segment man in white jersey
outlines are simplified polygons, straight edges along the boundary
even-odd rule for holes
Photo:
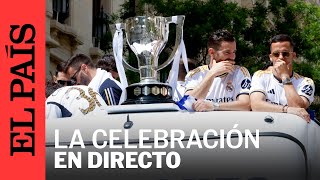
[[[103,98],[107,105],[116,105],[121,104],[120,99],[122,94],[123,88],[120,82],[113,78],[111,73],[104,70],[100,68],[96,68],[91,59],[91,58],[83,54],[76,54],[67,61],[64,71],[68,75],[71,80],[75,82],[79,85],[86,85],[90,87],[95,91],[99,93]]]
[[[249,90],[251,85],[251,77],[247,69],[243,67],[235,65],[236,49],[236,42],[234,36],[229,32],[225,30],[218,30],[211,35],[208,41],[208,53],[210,57],[210,64],[208,65],[201,66],[188,73],[186,77],[186,93],[184,94],[191,95],[198,100],[193,105],[193,109],[197,111],[227,110],[250,110]]]
[[[105,109],[107,105],[102,98],[99,93],[96,92],[91,88],[87,86],[79,85],[77,86],[66,86],[58,89],[51,94],[46,100],[46,119],[52,119],[68,117],[74,117],[85,116],[89,117],[96,116],[103,116],[107,113]],[[47,90],[51,88],[56,88],[54,87],[49,87],[48,85]]]
[[[270,49],[271,53],[269,57],[273,64],[271,67],[263,71],[257,71],[253,76],[252,81],[251,94],[250,92],[251,106],[253,111],[259,111],[278,112],[294,114],[304,118],[308,122],[310,122],[310,117],[306,110],[314,100],[314,95],[315,87],[312,79],[301,76],[293,71],[292,63],[294,58],[296,58],[296,54],[294,51],[294,44],[292,40],[288,35],[281,34],[274,36],[271,40],[271,45]]]

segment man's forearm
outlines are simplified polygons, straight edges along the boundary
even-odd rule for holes
[[[219,109],[217,110],[223,110],[240,111],[250,111],[251,109],[250,104],[249,102],[239,101],[231,101],[233,102],[221,103],[219,105]]]
[[[260,101],[256,102],[252,102],[251,105],[253,111],[259,111],[272,112],[287,113],[297,115],[302,118],[306,120],[308,122],[310,122],[310,116],[307,111],[303,108],[295,107],[291,107],[279,105],[272,104],[264,101]]]
[[[285,107],[281,105],[272,104],[268,102],[264,101],[254,102],[251,101],[251,107],[253,111],[257,111],[272,112],[284,112],[284,111],[286,107]]]
[[[206,76],[201,82],[200,84],[193,89],[191,90],[186,92],[187,95],[190,95],[196,98],[197,99],[205,99],[211,86],[214,79],[214,77]]]
[[[303,100],[300,96],[296,91],[297,90],[295,90],[293,85],[284,85],[285,94],[287,99],[288,105],[290,107],[294,107],[307,108],[307,106]]]

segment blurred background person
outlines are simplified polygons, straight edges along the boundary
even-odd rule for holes
[[[99,60],[98,61],[96,65],[96,68],[100,68],[107,71],[111,73],[113,78],[116,79],[118,79],[119,75],[118,76],[118,71],[116,67],[116,64],[115,59],[113,55],[105,54],[107,55],[105,55]]]
[[[45,94],[47,99],[53,92],[62,87],[64,86],[58,83],[53,82],[55,81],[50,80],[49,79],[46,83],[45,89],[46,87]]]
[[[184,95],[186,89],[185,88],[185,77],[187,74],[184,64],[182,60],[180,60],[179,65],[179,67],[178,80],[175,88],[172,89],[174,89],[173,100],[175,101],[179,101]],[[193,70],[196,67],[194,62],[190,59],[188,57],[188,65],[189,71]]]
[[[59,64],[58,64],[56,68],[56,71],[54,76],[53,77],[53,82],[56,83],[57,83],[63,86],[68,86],[73,85],[69,78],[68,77],[66,73],[64,73],[63,69],[63,65]]]

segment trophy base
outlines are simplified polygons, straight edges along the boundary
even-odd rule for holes
[[[168,84],[162,83],[158,83],[146,84],[136,83],[138,84],[133,84],[127,87],[126,89],[127,95],[127,99],[126,101],[122,103],[122,105],[135,104],[143,104],[164,103],[175,103],[172,99],[172,89]]]

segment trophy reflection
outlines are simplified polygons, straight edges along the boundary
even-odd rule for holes
[[[157,81],[157,72],[171,63],[181,41],[184,16],[163,17],[157,16],[150,17],[146,16],[137,16],[126,19],[123,25],[128,45],[135,54],[138,60],[138,68],[134,68],[125,61],[123,61],[125,66],[130,70],[140,73],[140,82],[130,85],[126,88],[127,98],[123,104],[139,104],[162,103],[173,103],[172,97],[173,93],[172,86],[171,88],[168,84]],[[167,60],[162,64],[158,66],[158,61],[159,55],[164,48],[168,40],[169,32],[169,23],[176,23],[176,36],[175,45],[171,54]]]

